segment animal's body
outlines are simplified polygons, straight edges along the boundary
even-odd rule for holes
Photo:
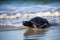
[[[27,21],[23,21],[23,25],[26,26],[33,28],[43,28],[41,29],[49,27],[49,22],[47,21],[48,20],[40,17],[36,17],[34,18],[30,19],[32,20]]]

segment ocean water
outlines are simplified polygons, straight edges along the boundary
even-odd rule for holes
[[[9,1],[11,0],[7,1],[9,0],[5,1],[7,0],[3,1],[3,0],[0,2],[0,24],[6,24],[19,26],[22,25],[22,21],[29,20],[34,17],[40,16],[38,17],[49,16],[54,16],[52,17],[56,16],[60,16],[60,1],[56,0],[58,1],[54,0],[56,1],[52,0],[51,2],[51,0],[47,1],[42,1],[36,0],[38,1],[30,0],[32,1],[28,0],[30,1],[26,0],[27,1],[23,0],[25,1],[19,0],[21,1],[17,0],[14,1],[14,0]],[[53,22],[54,22],[53,19],[54,21],[55,19],[55,23],[60,23],[59,19],[60,21],[60,18],[53,18],[49,19],[47,18],[50,23]],[[34,15],[34,16],[33,17],[33,15]],[[11,23],[11,21],[12,21],[12,22]]]
[[[27,21],[34,17],[38,17],[36,16],[46,18],[49,22],[50,23],[54,24],[55,23],[59,23],[60,25],[60,1],[58,0],[44,0],[46,1],[42,0],[1,0],[0,3],[0,26],[2,24],[3,25],[4,24],[9,25],[22,26],[22,22],[27,20]],[[60,26],[51,26],[51,29],[45,30],[34,30],[36,31],[32,30],[26,30],[24,29],[20,30],[6,31],[0,31],[0,40],[60,40],[60,33],[59,29],[60,31]],[[0,30],[11,30],[13,29],[4,28],[0,28]]]

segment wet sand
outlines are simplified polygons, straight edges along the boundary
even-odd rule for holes
[[[35,30],[29,29],[24,33],[24,40],[60,40],[60,30],[59,32],[60,28],[59,26],[51,26],[50,28],[52,29],[48,29],[44,30],[46,29],[43,29],[39,30],[41,29],[36,30],[35,28]]]
[[[0,32],[1,31],[13,30],[19,30],[24,29],[28,29],[28,27],[24,26],[20,26],[8,25],[0,25]],[[60,26],[60,24],[52,24],[49,26]],[[7,30],[1,30],[2,29],[6,28],[5,29]],[[32,29],[32,28],[31,27],[31,29]]]
[[[0,33],[1,36],[0,37],[1,40],[60,40],[59,36],[60,38],[59,34],[60,36],[60,32],[59,29],[60,31],[60,26],[50,26],[50,28],[42,29],[37,29],[31,28],[27,28],[23,26],[23,27],[18,28],[20,27],[12,27],[16,29],[14,29],[10,30],[12,29],[8,30],[1,30]],[[10,28],[10,27],[9,26],[9,28]],[[21,31],[21,29],[22,29],[22,30]],[[5,38],[5,36],[6,36],[6,37]]]
[[[19,26],[9,25],[0,25],[0,31],[8,31],[17,30],[26,29],[28,27],[23,26]]]

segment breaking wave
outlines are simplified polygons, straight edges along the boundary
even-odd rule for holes
[[[60,8],[58,7],[51,6],[45,5],[34,5],[36,6],[32,6],[22,7],[9,7],[3,8],[2,6],[2,10],[0,7],[0,19],[15,19],[23,17],[32,16],[30,15],[39,16],[37,15],[42,16],[60,16]],[[4,10],[4,11],[3,12],[3,10]]]
[[[32,4],[31,3],[26,3],[24,5],[22,4],[20,5],[20,2],[19,5],[16,4],[16,6],[15,6],[15,3],[11,3],[11,4],[3,4],[3,5],[0,5],[0,24],[12,24],[12,25],[14,24],[15,25],[17,26],[17,25],[22,25],[22,21],[25,21],[25,20],[30,20],[31,18],[33,18],[33,17],[37,17],[38,15],[39,17],[43,17],[49,20],[48,20],[50,23],[60,23],[59,19],[60,20],[60,6],[59,5],[60,5],[59,1],[58,3],[36,4],[32,2]],[[29,5],[29,4],[31,4]],[[20,6],[19,5],[20,5]]]
[[[43,17],[60,17],[60,13],[58,12],[50,13],[52,12],[39,12],[37,13],[29,13],[23,14],[17,13],[13,15],[3,14],[0,15],[0,19],[17,19],[22,18],[33,17],[37,17],[35,16]],[[34,16],[33,16],[33,15],[34,15]]]

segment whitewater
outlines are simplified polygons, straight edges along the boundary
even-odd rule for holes
[[[18,26],[22,25],[22,22],[27,20],[27,21],[31,19],[32,18],[37,17],[41,17],[45,18],[51,23],[60,23],[59,19],[60,21],[60,6],[59,5],[60,3],[58,2],[59,3],[54,4],[56,3],[44,4],[46,5],[42,4],[37,4],[39,5],[35,4],[31,5],[32,4],[28,5],[29,3],[26,5],[25,3],[25,6],[16,6],[18,5],[14,6],[15,4],[14,3],[10,4],[11,5],[5,4],[0,6],[0,25],[5,24],[3,25],[7,24],[10,25],[14,25]],[[59,7],[56,6],[57,4],[58,6]],[[13,4],[14,4],[14,5],[13,6]],[[4,8],[4,6],[5,6],[5,7]]]

